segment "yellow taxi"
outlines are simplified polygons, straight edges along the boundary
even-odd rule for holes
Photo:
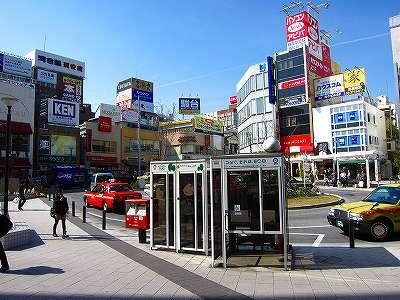
[[[349,225],[349,219],[353,219],[355,232],[361,234],[366,235],[374,240],[379,241],[388,240],[393,232],[400,232],[400,184],[391,184],[378,187],[369,194],[366,198],[361,201],[338,205],[331,208],[327,217],[329,224],[341,229],[347,234]]]

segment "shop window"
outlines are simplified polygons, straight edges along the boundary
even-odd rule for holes
[[[116,153],[116,142],[114,141],[92,140],[92,146],[93,152],[112,153]]]

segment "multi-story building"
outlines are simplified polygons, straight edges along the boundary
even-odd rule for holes
[[[212,115],[224,124],[224,154],[234,154],[238,153],[238,142],[239,144],[237,128],[238,122],[238,117],[237,113],[236,104],[232,104],[226,109],[219,110]],[[235,98],[238,96],[234,96]]]
[[[388,152],[392,151],[396,151],[400,149],[399,138],[393,133],[394,129],[399,129],[399,123],[397,111],[398,111],[397,106],[399,106],[394,103],[390,103],[387,96],[378,96],[377,98],[378,104],[378,108],[384,112],[386,122],[391,122],[391,127],[388,123],[386,136],[387,138],[387,150]]]
[[[253,153],[263,151],[262,146],[263,142],[270,136],[276,136],[276,126],[275,87],[273,77],[273,61],[272,57],[268,57],[267,62],[250,66],[236,85],[237,96],[238,106],[237,104],[238,120],[239,153]]]
[[[400,98],[400,15],[396,15],[398,16],[394,16],[389,19],[389,25],[391,36],[392,47],[393,59],[394,69],[396,88],[396,93],[397,101],[399,104]]]
[[[48,173],[55,165],[79,165],[80,161],[79,155],[80,151],[80,131],[78,127],[79,121],[80,109],[83,103],[83,82],[85,74],[85,63],[81,61],[34,49],[24,57],[29,58],[32,62],[33,77],[36,81],[35,102],[35,125],[33,170],[37,173]]]
[[[11,146],[10,153],[11,161],[10,178],[21,178],[31,173],[32,169],[34,146],[33,140],[34,122],[34,112],[35,86],[32,78],[31,61],[18,56],[0,52],[0,98],[9,97],[18,99],[12,104],[11,111]],[[6,137],[7,107],[0,101],[0,178],[4,178],[5,167]],[[2,184],[0,190],[4,187]]]

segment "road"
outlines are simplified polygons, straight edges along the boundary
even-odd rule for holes
[[[322,208],[295,210],[289,210],[289,222],[290,242],[295,245],[319,246],[340,245],[346,245],[349,243],[348,236],[344,235],[341,230],[328,224],[326,218],[329,207]],[[325,193],[329,193],[338,195],[343,198],[346,202],[353,202],[364,198],[370,192],[363,190],[346,190],[321,187],[321,191]],[[75,201],[77,207],[77,211],[81,211],[83,203],[83,192],[66,193],[69,202]],[[107,216],[108,222],[118,226],[124,226],[124,215],[108,211]],[[87,213],[92,216],[102,219],[102,209],[92,208],[87,208]],[[360,245],[367,246],[376,244],[363,240],[356,239],[356,245]],[[395,237],[392,241],[385,242],[389,244],[398,243],[399,238]]]

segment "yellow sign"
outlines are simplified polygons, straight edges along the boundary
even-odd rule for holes
[[[223,122],[216,119],[211,119],[198,116],[194,116],[192,120],[195,132],[205,133],[206,134],[223,135],[224,131],[224,126]]]
[[[357,68],[345,72],[343,73],[344,77],[344,81],[345,95],[361,94],[365,92],[366,87],[365,72],[364,68]]]

